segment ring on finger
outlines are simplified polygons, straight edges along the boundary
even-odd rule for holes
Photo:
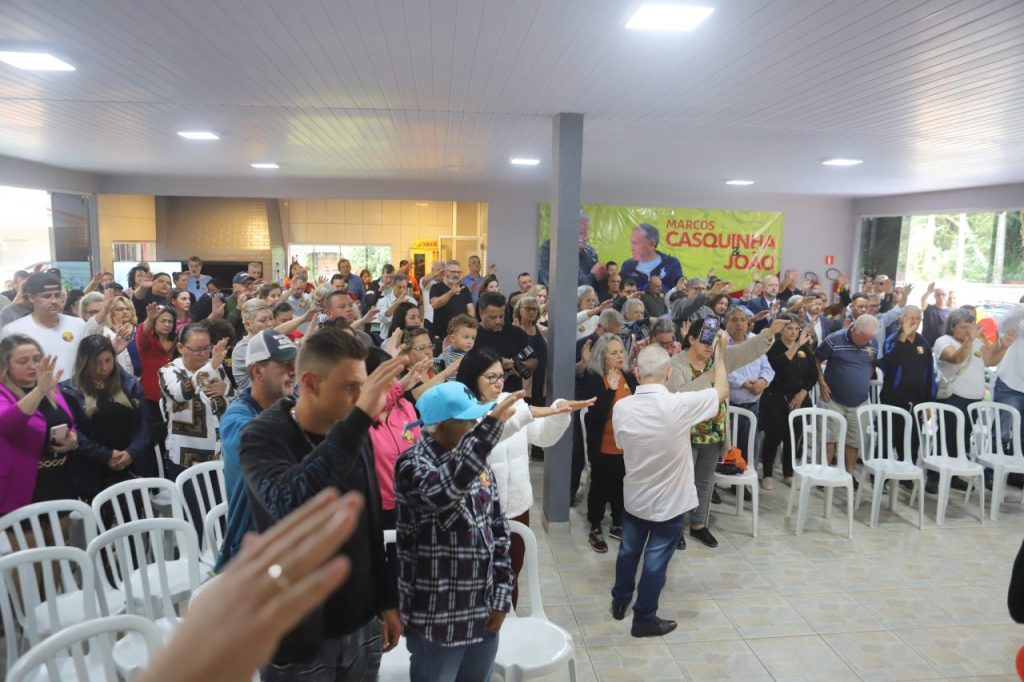
[[[284,571],[281,565],[275,563],[268,567],[266,572],[271,581],[279,588],[283,591],[288,589],[291,584],[290,580],[284,575]]]

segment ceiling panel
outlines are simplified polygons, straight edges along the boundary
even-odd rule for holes
[[[614,0],[255,0],[8,0],[0,5],[0,47],[53,50],[79,67],[75,73],[31,74],[0,66],[0,154],[106,174],[251,176],[250,161],[277,160],[284,176],[451,181],[537,182],[548,177],[553,113],[567,111],[585,114],[584,181],[689,191],[719,189],[726,178],[740,176],[755,179],[759,191],[855,196],[1023,181],[1024,165],[1024,2],[1013,0],[708,0],[717,11],[693,34],[638,34],[622,27],[634,3]],[[223,135],[217,143],[185,143],[174,132],[185,128],[214,129]],[[866,159],[853,169],[822,168],[820,160],[837,154]],[[508,166],[511,155],[536,155],[543,163],[533,170]]]

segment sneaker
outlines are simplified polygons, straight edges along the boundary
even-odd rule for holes
[[[761,481],[761,485],[763,489],[768,490],[774,490],[774,482],[772,477],[764,477]]]
[[[721,499],[717,490],[717,488],[716,487],[713,491],[711,500],[713,504],[721,504]]]
[[[718,542],[708,529],[706,526],[696,530],[690,529],[690,536],[696,538],[706,546],[710,548],[714,548],[718,546]]]
[[[612,617],[616,620],[622,620],[625,618],[626,612],[629,606],[629,602],[619,602],[612,599],[611,610]]]
[[[647,622],[634,622],[631,629],[631,635],[638,638],[643,637],[662,636],[671,632],[676,629],[677,625],[676,621],[662,619],[655,616],[654,620]]]
[[[622,540],[622,527],[618,525],[612,525],[609,530],[609,535],[613,538],[620,541]]]
[[[677,550],[682,551],[686,549],[686,543],[685,536],[681,536],[679,541],[677,545]]]
[[[784,476],[783,479],[783,483],[788,486],[792,486],[793,482],[793,476]]]
[[[608,546],[603,537],[602,531],[599,529],[592,529],[589,534],[588,541],[594,551],[600,553],[608,553]]]

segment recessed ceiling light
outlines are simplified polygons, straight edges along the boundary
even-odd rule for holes
[[[725,184],[729,185],[740,186],[746,186],[753,185],[755,181],[749,180],[744,180],[737,179],[733,180],[727,180]]]
[[[179,131],[177,134],[185,139],[192,140],[219,140],[220,138],[216,133],[208,131]]]
[[[708,7],[671,4],[660,4],[648,3],[640,6],[626,23],[626,28],[638,30],[661,31],[675,31],[680,32],[693,30],[714,12],[714,8]]]
[[[427,202],[416,202],[416,205],[422,207],[430,206],[429,205],[429,203]]]
[[[535,158],[517,157],[513,157],[509,160],[512,165],[530,166],[536,166],[540,164],[540,160]]]
[[[279,167],[278,163],[268,162],[258,162],[254,163],[251,163],[251,167],[255,169],[278,169]]]
[[[34,52],[0,51],[0,61],[22,70],[46,71],[76,71],[75,67],[51,54],[47,53]]]
[[[839,167],[855,166],[864,162],[860,159],[844,158],[833,158],[822,162],[822,165],[831,166],[841,166]]]

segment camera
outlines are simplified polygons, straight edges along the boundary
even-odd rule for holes
[[[533,375],[533,370],[526,366],[524,361],[534,356],[535,352],[531,345],[526,345],[512,360],[514,369],[517,375],[524,380],[529,378]]]

